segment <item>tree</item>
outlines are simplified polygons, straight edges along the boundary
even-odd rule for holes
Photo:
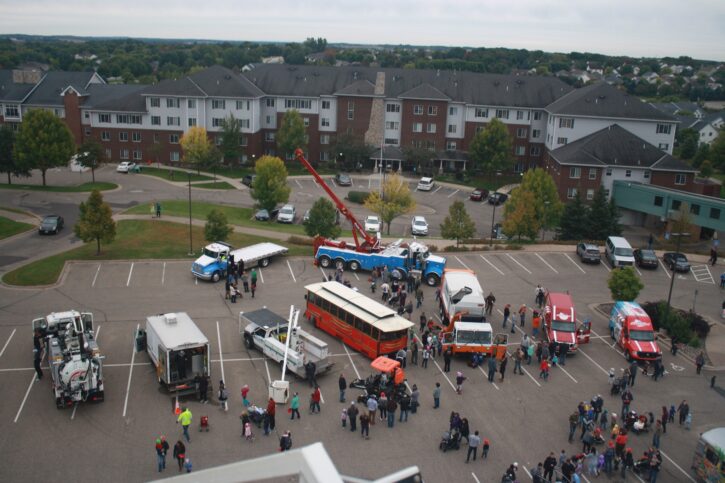
[[[712,161],[713,165],[719,169],[725,169],[725,129],[722,129],[710,147],[710,151],[708,159]]]
[[[195,126],[189,129],[181,138],[180,143],[184,152],[184,161],[196,167],[198,173],[202,168],[209,165],[213,157],[217,156],[217,151],[208,137],[205,129],[201,127]]]
[[[502,226],[504,234],[510,237],[517,236],[519,240],[524,237],[534,240],[541,227],[541,225],[537,219],[536,208],[536,200],[533,193],[527,190],[523,190],[519,187],[514,190],[510,199],[506,204],[504,208],[504,221]]]
[[[692,160],[692,167],[699,168],[703,161],[709,158],[710,152],[710,146],[705,143],[700,144]],[[714,165],[719,168],[721,166]]]
[[[421,175],[430,175],[432,176],[435,170],[433,160],[436,155],[433,151],[425,148],[413,147],[404,148],[404,153],[406,160],[414,165],[418,174]]]
[[[256,163],[255,170],[256,176],[251,191],[252,198],[255,199],[258,207],[270,211],[274,209],[278,204],[287,202],[290,194],[290,188],[287,184],[287,171],[283,162],[279,157],[263,156]]]
[[[557,230],[557,238],[560,240],[581,240],[587,238],[587,230],[588,208],[581,199],[579,192],[577,192],[573,200],[566,204]]]
[[[589,218],[586,231],[586,238],[593,240],[604,240],[613,233],[609,232],[611,224],[611,214],[603,187],[599,187],[594,196],[590,205],[589,214]]]
[[[14,156],[19,165],[32,169],[39,169],[42,174],[42,184],[46,187],[46,170],[57,167],[67,166],[76,149],[72,134],[64,122],[49,111],[41,109],[34,109],[26,114],[17,135],[14,150]]]
[[[116,224],[112,217],[112,212],[110,206],[104,202],[101,193],[97,190],[93,190],[86,202],[81,202],[79,207],[80,213],[79,220],[74,226],[74,234],[85,242],[90,242],[95,240],[97,244],[97,250],[96,255],[100,255],[101,242],[109,243],[114,240],[116,233]]]
[[[241,126],[239,121],[234,116],[230,114],[229,118],[225,118],[222,124],[221,145],[221,151],[226,162],[237,161],[240,155],[241,133]]]
[[[387,234],[390,234],[390,225],[397,216],[410,212],[415,208],[415,201],[412,196],[407,183],[399,175],[396,174],[388,176],[382,185],[382,195],[377,192],[372,192],[370,196],[365,200],[364,206],[380,216],[381,220],[387,225]]]
[[[714,169],[712,165],[712,162],[708,160],[704,160],[700,166],[700,175],[704,178],[708,178],[713,175]]]
[[[511,195],[513,196],[524,191],[530,191],[533,195],[537,224],[545,229],[550,226],[557,226],[559,222],[561,214],[564,208],[563,204],[559,199],[557,187],[551,175],[541,168],[536,168],[525,171],[520,187]]]
[[[644,286],[634,270],[632,266],[627,266],[620,269],[612,270],[607,283],[614,301],[634,301],[637,297]]]
[[[440,226],[441,230],[441,235],[446,239],[455,239],[458,247],[460,240],[471,238],[475,235],[476,229],[475,225],[464,205],[463,201],[455,201],[449,208],[449,213]]]
[[[337,238],[341,232],[341,228],[336,222],[336,209],[332,202],[325,198],[318,198],[310,209],[309,218],[304,224],[304,229],[306,234],[311,237],[320,236],[331,239]]]
[[[7,173],[8,184],[11,184],[11,176],[30,176],[30,171],[19,163],[15,157],[13,151],[15,139],[15,134],[10,125],[5,124],[5,125],[0,126],[0,172]]]
[[[283,116],[276,137],[276,143],[280,154],[287,158],[293,154],[298,147],[305,151],[307,146],[306,137],[306,132],[304,122],[298,111],[293,109],[286,112]]]
[[[621,236],[622,232],[622,228],[619,223],[620,213],[618,208],[615,203],[614,198],[609,199],[608,208],[609,217],[608,222],[608,236]]]
[[[348,167],[353,167],[367,161],[370,157],[374,149],[368,145],[360,138],[348,133],[343,133],[337,137],[334,146],[334,158]],[[346,166],[339,166],[340,169],[344,169]]]
[[[95,184],[95,171],[105,160],[105,154],[103,146],[95,139],[89,139],[80,146],[78,150],[77,161],[86,167],[90,167],[92,174],[92,180]]]
[[[678,129],[676,135],[676,139],[679,145],[679,157],[686,160],[691,159],[696,153],[698,145],[698,133],[694,130],[690,128],[686,128],[684,129]]]
[[[476,165],[490,176],[495,172],[504,170],[512,165],[513,160],[512,155],[512,146],[511,139],[505,124],[499,120],[494,118],[483,130],[476,134],[470,145],[469,154]]]
[[[221,241],[226,241],[233,230],[231,226],[229,226],[226,215],[221,211],[217,209],[212,209],[207,216],[207,221],[204,228],[205,238],[208,242]]]

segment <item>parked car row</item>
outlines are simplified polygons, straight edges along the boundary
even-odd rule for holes
[[[499,192],[495,192],[491,193],[487,189],[483,188],[476,188],[470,195],[470,201],[482,201],[487,200],[489,204],[496,205],[501,205],[508,199],[508,195],[504,193]]]
[[[636,266],[641,268],[658,269],[659,261],[654,250],[644,248],[632,249],[627,240],[622,237],[608,237],[605,243],[605,257],[613,267]],[[685,255],[677,252],[665,252],[662,257],[663,264],[672,271],[685,272],[690,271],[690,264]],[[576,245],[576,253],[583,263],[600,263],[602,256],[599,246],[589,243],[581,242]]]

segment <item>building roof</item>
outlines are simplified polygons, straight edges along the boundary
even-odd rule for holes
[[[575,165],[647,168],[654,170],[660,170],[684,172],[694,172],[698,171],[683,161],[675,158],[616,124],[615,124],[549,152],[551,156],[561,165]]]
[[[336,95],[345,96],[374,96],[375,85],[367,79],[363,79],[354,82],[335,92]]]
[[[199,86],[192,81],[189,77],[185,77],[178,79],[170,79],[164,80],[145,89],[142,95],[147,96],[168,96],[191,97],[205,97],[205,93],[201,90]]]
[[[232,97],[255,98],[265,96],[262,91],[245,77],[223,66],[215,65],[191,75],[189,78],[207,95],[211,97]]]
[[[13,70],[0,70],[0,101],[19,102],[23,100],[32,90],[37,85],[34,83],[15,83],[13,80]]]
[[[383,146],[383,155],[382,159],[387,160],[401,160],[404,158],[404,154],[401,148],[397,146]],[[377,148],[370,154],[369,159],[377,160],[381,160],[381,149]]]
[[[438,100],[447,101],[452,99],[428,83],[423,83],[399,95],[398,97],[404,99],[415,99]]]
[[[568,93],[551,104],[545,109],[552,114],[562,115],[620,118],[672,121],[676,120],[673,116],[657,109],[651,105],[642,101],[638,98],[630,95],[606,83],[601,82],[586,86]]]
[[[147,85],[119,84],[110,85],[106,84],[92,84],[87,88],[88,96],[86,102],[82,105],[82,109],[87,109],[111,111],[146,112],[145,98],[139,94],[149,87]]]
[[[63,106],[64,104],[61,94],[67,87],[71,86],[79,95],[84,96],[88,94],[88,88],[94,77],[100,79],[95,72],[84,72],[48,71],[29,96],[24,103],[28,105],[51,106]]]

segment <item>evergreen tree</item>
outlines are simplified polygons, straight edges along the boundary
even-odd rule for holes
[[[226,241],[233,230],[231,226],[229,226],[226,215],[221,211],[217,209],[212,209],[207,216],[207,221],[204,228],[205,238],[208,242],[222,241]]]
[[[574,199],[566,204],[561,219],[557,232],[557,239],[562,240],[581,240],[587,238],[587,224],[589,213],[589,208],[582,201],[579,192],[577,192]]]
[[[619,222],[620,215],[619,210],[615,203],[613,198],[611,198],[608,205],[609,218],[608,222],[609,232],[607,236],[620,236],[622,233],[622,228]]]
[[[586,225],[586,238],[593,240],[604,240],[613,233],[609,232],[611,228],[611,212],[606,197],[604,189],[601,185],[596,192],[590,205],[588,222]]]
[[[16,159],[13,152],[14,147],[15,135],[14,130],[7,124],[0,126],[0,172],[3,172],[7,174],[8,184],[11,184],[11,175],[30,177],[30,171],[27,167],[23,167]]]
[[[336,209],[332,202],[325,198],[318,198],[310,209],[309,218],[304,224],[304,229],[306,234],[311,237],[320,236],[331,239],[337,238],[340,234],[341,230],[340,226],[336,222]]]

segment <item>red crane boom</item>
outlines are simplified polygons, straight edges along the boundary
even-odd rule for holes
[[[339,212],[343,214],[352,225],[352,232],[355,244],[356,250],[360,252],[375,252],[381,250],[379,239],[368,234],[365,230],[363,225],[358,221],[347,207],[337,196],[306,159],[302,150],[298,148],[295,151],[295,157],[310,173],[316,181],[325,191],[335,204]],[[338,244],[333,245],[338,246]]]

